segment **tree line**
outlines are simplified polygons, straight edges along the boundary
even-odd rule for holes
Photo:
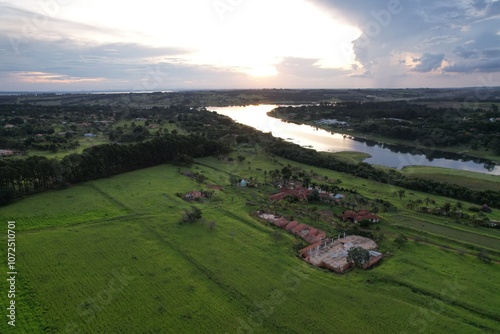
[[[359,177],[408,189],[457,199],[482,205],[486,203],[490,206],[500,208],[500,192],[491,190],[479,191],[472,190],[462,186],[420,178],[409,178],[395,170],[384,171],[366,163],[353,164],[339,160],[332,156],[322,154],[314,150],[303,148],[298,145],[281,140],[275,139],[273,142],[266,145],[268,152],[284,158],[298,162],[349,174]]]
[[[177,118],[177,122],[185,129],[212,139],[232,145],[242,142],[253,144],[259,143],[267,152],[284,158],[303,163],[333,170],[376,181],[408,189],[457,199],[482,205],[486,203],[491,206],[500,208],[500,192],[488,190],[484,191],[475,191],[458,185],[419,178],[409,178],[397,171],[392,169],[385,171],[366,163],[353,164],[339,160],[330,155],[326,155],[274,137],[269,133],[262,133],[248,126],[235,123],[230,118],[212,112],[192,110],[183,112],[181,116]],[[424,106],[421,110],[427,110]]]
[[[299,122],[306,120],[314,122],[323,119],[336,119],[347,122],[352,128],[361,133],[372,134],[394,139],[412,141],[418,146],[431,147],[437,146],[446,147],[451,147],[459,145],[466,145],[475,151],[481,147],[490,149],[495,155],[500,155],[500,121],[495,120],[500,117],[500,112],[497,104],[492,104],[488,109],[446,108],[432,108],[422,104],[411,103],[404,101],[392,101],[388,102],[342,102],[331,104],[322,104],[310,106],[290,107],[278,107],[269,114],[274,117],[281,117],[290,121]],[[340,125],[331,125],[331,129]]]
[[[87,148],[80,154],[75,153],[67,156],[61,160],[51,159],[41,156],[35,156],[22,159],[8,159],[0,160],[0,205],[5,205],[11,203],[17,198],[27,195],[52,189],[59,189],[71,184],[75,184],[90,180],[109,176],[174,161],[180,157],[190,156],[197,157],[226,153],[228,149],[221,144],[199,136],[191,135],[187,136],[173,135],[166,135],[141,143],[124,145],[114,144],[106,144]]]

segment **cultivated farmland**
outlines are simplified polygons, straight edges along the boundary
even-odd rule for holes
[[[191,169],[208,177],[203,184],[182,175],[175,166],[163,165],[90,182],[64,190],[37,195],[0,209],[0,220],[16,220],[18,233],[18,327],[21,333],[328,333],[336,332],[351,333],[473,333],[496,332],[500,330],[499,268],[497,263],[483,263],[472,252],[460,254],[452,247],[446,249],[435,244],[440,238],[417,243],[411,240],[401,248],[393,247],[398,224],[412,224],[418,232],[419,224],[410,221],[403,223],[409,213],[404,207],[406,200],[393,196],[394,187],[290,162],[293,166],[309,168],[332,179],[341,178],[344,186],[357,189],[369,198],[387,198],[401,210],[398,216],[381,213],[384,219],[379,228],[387,234],[381,248],[389,255],[378,266],[368,271],[355,270],[345,275],[339,275],[310,266],[298,257],[296,249],[301,243],[291,235],[284,234],[278,239],[273,238],[274,228],[250,215],[255,209],[249,202],[259,202],[267,197],[272,187],[243,188],[230,185],[230,176],[265,178],[263,172],[288,161],[277,159],[273,161],[259,152],[243,163],[218,161],[214,158],[199,159]],[[211,184],[224,186],[211,199],[191,204],[175,195],[207,187]],[[192,224],[179,224],[183,211],[192,205],[202,210],[203,220]],[[476,238],[468,241],[477,247],[497,249],[494,244]],[[482,236],[494,240],[499,236],[487,229],[479,229]],[[431,217],[429,224],[444,224],[444,219]],[[7,323],[0,323],[0,332],[7,332]],[[425,198],[424,194],[415,193],[413,198]],[[447,230],[429,232],[447,235]],[[4,280],[0,288],[6,292],[7,286]],[[0,256],[6,258],[4,246]],[[451,234],[449,239],[461,239]],[[436,197],[438,202],[447,200]]]

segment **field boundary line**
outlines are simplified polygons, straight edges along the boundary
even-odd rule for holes
[[[479,236],[491,238],[500,240],[500,236],[493,235],[482,233],[477,232],[475,231],[471,231],[464,229],[463,229],[458,226],[453,226],[457,223],[450,223],[454,225],[449,225],[438,223],[433,222],[429,220],[421,218],[420,216],[414,217],[406,215],[394,215],[393,218],[417,219],[421,220],[426,223],[447,228],[458,231],[466,233],[478,235]]]
[[[43,231],[59,230],[60,229],[77,227],[97,225],[99,224],[117,222],[124,219],[142,218],[142,217],[147,215],[136,213],[131,214],[118,216],[107,218],[100,219],[81,222],[71,224],[67,225],[54,226],[50,226],[39,228],[32,229],[28,230],[21,231],[19,232],[23,234],[36,233]]]
[[[247,296],[241,293],[240,291],[233,287],[220,281],[214,273],[205,266],[197,261],[191,256],[184,252],[173,243],[163,236],[152,227],[146,224],[141,224],[141,226],[158,239],[160,243],[164,244],[199,271],[202,275],[204,275],[215,285],[225,293],[229,292],[229,296],[236,295],[239,301],[240,309],[245,313],[252,312],[255,303]],[[267,322],[270,328],[276,329],[283,333],[291,333],[289,328],[282,327],[266,318],[263,322]]]
[[[85,183],[87,184],[83,184],[83,186],[87,186],[95,190],[101,194],[104,197],[114,203],[120,208],[130,212],[133,211],[133,210],[122,202],[118,200],[114,197],[108,193],[98,187],[94,184],[90,183]]]
[[[439,239],[453,243],[460,246],[467,247],[474,250],[479,251],[480,249],[484,249],[495,254],[495,255],[500,256],[500,251],[484,246],[470,243],[465,241],[459,240],[444,236],[425,231],[414,228],[408,226],[396,224],[392,224],[392,226],[397,228],[410,231],[432,237],[435,237]],[[448,250],[454,250],[449,248]]]
[[[395,278],[383,276],[382,280],[392,284],[408,288],[414,293],[422,294],[423,295],[446,303],[446,304],[454,306],[476,315],[482,318],[487,318],[494,321],[500,321],[500,315],[483,310],[479,310],[473,307],[462,302],[459,302],[455,300],[448,301],[445,299],[439,296],[439,294],[431,291],[424,288],[418,287],[409,283],[395,279]],[[492,330],[492,328],[487,328],[473,324],[468,324],[478,328],[485,330]],[[452,318],[456,318],[451,316],[450,316]]]

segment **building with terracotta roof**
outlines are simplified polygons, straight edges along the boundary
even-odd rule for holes
[[[292,189],[285,188],[282,188],[280,192],[276,194],[269,196],[270,200],[277,201],[282,200],[285,198],[289,196],[298,198],[300,200],[307,201],[307,199],[311,191],[307,189],[300,187]]]
[[[342,215],[342,220],[346,221],[350,221],[356,223],[365,220],[375,223],[380,221],[380,217],[366,210],[361,210],[357,212],[350,210],[346,210]]]
[[[377,244],[371,239],[359,236],[348,236],[344,238],[334,239],[324,239],[313,244],[299,251],[303,259],[313,265],[331,270],[338,273],[344,273],[350,269],[355,265],[351,262],[347,262],[347,258],[349,250],[354,247],[360,247],[369,251],[370,258],[363,266],[364,269],[368,269],[378,262],[379,262],[383,255],[375,250],[378,248]]]
[[[279,217],[271,214],[265,213],[259,213],[259,217],[266,220],[274,225],[292,233],[293,234],[300,237],[304,240],[309,243],[314,243],[323,239],[326,238],[326,233],[323,231],[310,226],[305,224],[302,224],[296,221],[288,221],[283,217]]]

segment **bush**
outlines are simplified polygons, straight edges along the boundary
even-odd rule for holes
[[[185,211],[181,219],[180,224],[191,224],[195,222],[200,219],[201,219],[202,215],[202,214],[201,210],[193,206],[192,205],[191,209]]]
[[[348,250],[347,261],[348,262],[353,262],[356,267],[359,268],[363,267],[364,264],[368,262],[370,257],[369,252],[369,251],[361,247],[353,247]]]

